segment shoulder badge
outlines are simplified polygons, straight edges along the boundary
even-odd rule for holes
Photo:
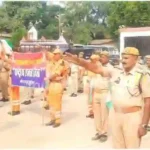
[[[60,64],[62,66],[66,65],[64,64],[66,63],[62,60]]]
[[[137,71],[136,72],[136,73],[143,74],[144,74],[144,72],[139,70]]]

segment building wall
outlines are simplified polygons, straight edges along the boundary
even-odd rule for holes
[[[11,37],[11,35],[9,34],[0,34],[0,39],[10,39]]]

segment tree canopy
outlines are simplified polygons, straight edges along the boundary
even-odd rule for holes
[[[145,1],[146,2],[128,2],[130,1],[122,2],[103,2],[99,1],[95,2],[94,1],[74,2],[64,2],[65,7],[58,5],[47,5],[45,1],[31,2],[18,1],[12,2],[3,2],[2,6],[0,6],[0,33],[12,33],[12,42],[17,46],[23,35],[25,35],[27,31],[31,26],[33,24],[39,32],[39,37],[44,36],[49,39],[59,39],[59,32],[63,32],[64,36],[69,42],[85,44],[89,43],[91,40],[96,39],[112,38],[117,39],[119,35],[118,31],[119,27],[123,25],[126,27],[130,27],[149,26],[150,22],[150,3]]]

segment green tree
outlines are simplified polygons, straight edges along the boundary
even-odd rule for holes
[[[63,28],[65,32],[65,36],[69,39],[75,43],[78,42],[84,44],[88,43],[93,39],[97,39],[97,38],[101,39],[105,38],[108,33],[107,28],[106,20],[108,11],[108,6],[109,2],[67,2],[66,5],[65,15],[63,21]]]
[[[11,39],[10,40],[14,46],[19,46],[19,43],[23,36],[24,36],[28,33],[27,32],[25,28],[19,28],[19,29],[15,31],[12,35]]]
[[[150,3],[148,2],[111,2],[109,6],[109,11],[107,19],[107,24],[109,28],[110,33],[114,38],[118,38],[119,34],[118,30],[120,26],[125,25],[123,26],[130,27],[140,27],[149,26],[150,24],[150,16],[149,18],[150,12]]]

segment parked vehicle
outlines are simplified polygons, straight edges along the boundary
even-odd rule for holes
[[[119,52],[117,48],[113,46],[107,45],[87,45],[84,47],[91,48],[92,48],[101,52],[102,51],[107,51],[111,54],[109,55],[119,55]]]

